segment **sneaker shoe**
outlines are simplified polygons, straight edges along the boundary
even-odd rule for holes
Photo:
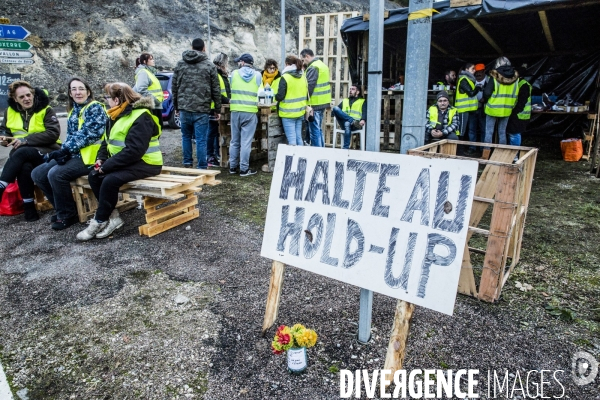
[[[51,216],[51,218],[50,222],[53,223],[57,222],[58,218],[57,214],[55,214]]]
[[[237,174],[237,169],[235,168],[230,168],[229,173],[232,174]]]
[[[108,221],[100,223],[93,218],[88,222],[88,227],[82,231],[77,234],[76,238],[81,241],[87,241],[95,237],[97,233],[101,231],[108,225]]]
[[[35,203],[32,201],[33,202],[28,202],[24,203],[24,216],[26,221],[31,222],[39,220],[39,216],[36,209]]]
[[[192,165],[190,164],[184,164],[183,167],[186,168],[192,168]]]
[[[256,174],[257,172],[256,170],[248,169],[246,171],[242,171],[240,172],[240,176],[244,177],[246,176],[250,176]]]
[[[104,229],[101,232],[97,233],[95,237],[101,239],[109,236],[116,230],[120,228],[124,225],[124,221],[120,217],[120,215],[117,209],[114,209],[110,216],[108,223]]]
[[[58,220],[52,224],[51,228],[54,230],[63,230],[73,225],[79,221],[79,220],[78,216],[74,216],[63,220]]]

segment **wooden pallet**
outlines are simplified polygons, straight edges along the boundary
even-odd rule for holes
[[[470,295],[489,302],[498,301],[502,288],[519,260],[537,153],[537,148],[462,141],[452,141],[447,139],[410,150],[408,154],[429,158],[477,160],[483,169],[480,173],[475,188],[473,204],[469,221],[469,229],[463,257],[458,289],[460,293]],[[471,158],[456,156],[457,144],[466,146],[470,145],[492,147],[493,151],[489,160]],[[471,261],[471,253],[485,254],[479,286],[477,286]],[[474,234],[485,236],[487,240],[486,247],[482,249],[470,246],[469,242]],[[480,224],[486,213],[491,206],[491,218],[488,229]],[[514,157],[518,155],[518,161],[513,163]]]
[[[215,178],[221,171],[181,168],[164,166],[160,175],[130,182],[120,188],[120,194],[122,198],[117,205],[120,212],[136,207],[139,203],[133,196],[142,196],[144,208],[146,215],[146,224],[139,227],[139,234],[151,237],[191,220],[199,217],[199,210],[195,207],[198,203],[195,193],[201,190],[201,186],[206,185],[212,186],[222,183]],[[98,206],[97,201],[91,190],[86,175],[71,183],[74,189],[74,194],[79,216],[80,222],[84,222],[93,216]]]

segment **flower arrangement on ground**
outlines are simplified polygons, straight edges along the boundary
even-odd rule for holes
[[[290,349],[291,348],[300,347],[309,348],[315,345],[318,337],[315,331],[307,328],[300,324],[296,324],[290,328],[285,325],[278,326],[272,345],[273,354],[281,354]]]

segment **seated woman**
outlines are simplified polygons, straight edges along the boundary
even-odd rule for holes
[[[106,84],[104,89],[105,97],[110,107],[107,112],[110,118],[107,127],[107,136],[101,146],[94,169],[88,175],[89,183],[98,201],[98,207],[94,217],[89,222],[88,227],[77,235],[78,240],[86,241],[95,238],[103,238],[107,237],[124,224],[116,207],[120,187],[128,182],[160,174],[163,162],[158,140],[161,130],[158,119],[151,113],[155,101],[150,97],[142,97],[133,91],[131,87],[124,83],[117,83]]]
[[[67,107],[68,112],[67,129],[67,137],[61,148],[44,156],[45,163],[38,166],[32,171],[31,176],[36,185],[42,190],[55,209],[56,213],[51,220],[53,230],[61,230],[69,227],[79,220],[70,182],[89,173],[89,166],[94,164],[108,118],[103,104],[93,100],[92,90],[86,82],[78,78],[72,78],[68,84],[69,97]]]
[[[28,82],[19,80],[10,84],[8,92],[8,107],[5,111],[0,133],[3,137],[0,143],[3,147],[12,146],[12,149],[0,175],[0,201],[6,187],[17,179],[21,195],[24,201],[25,221],[35,221],[39,219],[34,202],[34,183],[31,177],[31,173],[33,169],[44,162],[43,155],[53,151],[59,149],[60,125],[55,113],[49,105],[49,97],[40,89],[34,89]]]

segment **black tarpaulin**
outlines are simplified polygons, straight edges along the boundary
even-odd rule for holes
[[[443,78],[445,69],[457,69],[466,62],[483,63],[490,67],[495,59],[501,55],[508,57],[514,66],[519,67],[524,76],[533,86],[533,95],[554,94],[560,99],[569,94],[576,101],[583,103],[588,100],[594,102],[600,64],[600,0],[483,0],[481,5],[451,8],[449,1],[435,2],[433,6],[440,14],[433,14],[430,81],[435,82]],[[407,32],[408,8],[390,10],[389,18],[385,19],[383,80],[386,88],[397,81],[403,67]],[[368,76],[363,72],[367,55],[359,54],[361,40],[367,40],[365,33],[370,25],[359,16],[345,21],[341,29],[342,37],[348,50],[351,76],[355,83]],[[552,129],[559,128],[563,131],[577,131],[581,129],[573,126],[573,117],[565,127],[564,118],[554,116],[530,123],[532,129]],[[546,18],[551,38],[549,42],[541,17]],[[481,34],[476,25],[487,33],[493,44]],[[390,65],[395,53],[396,67]]]

